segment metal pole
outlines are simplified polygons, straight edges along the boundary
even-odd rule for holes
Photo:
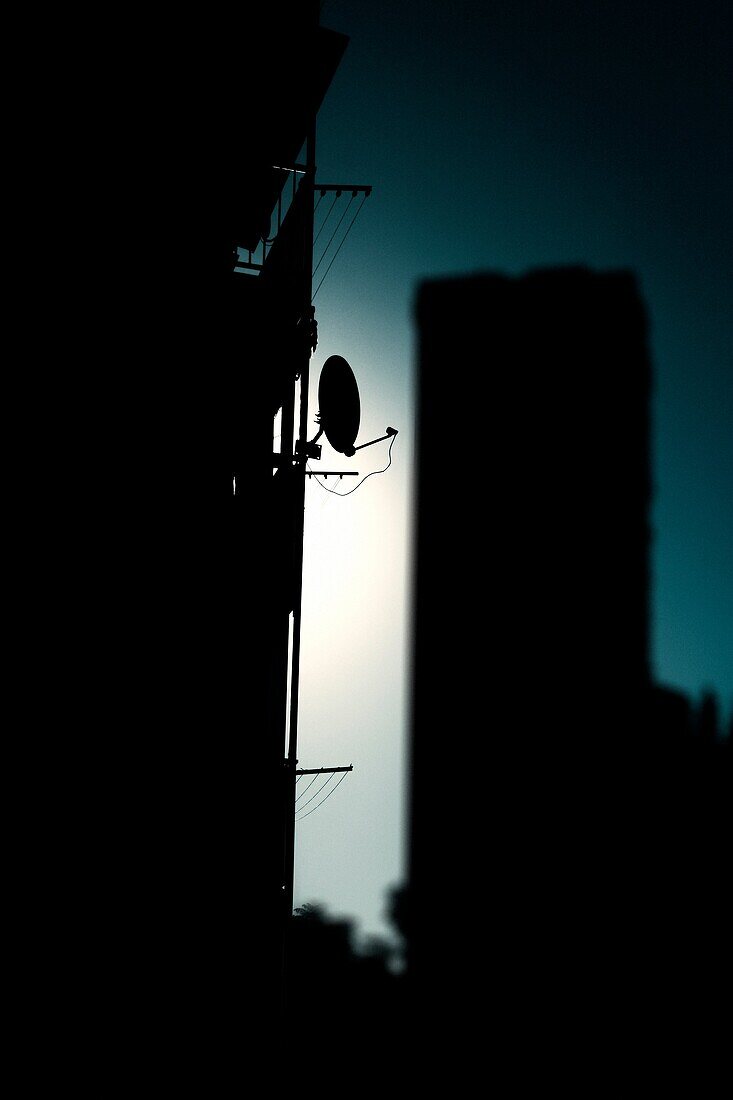
[[[288,753],[285,766],[286,784],[285,896],[284,900],[286,919],[292,914],[294,881],[295,835],[295,790],[297,754],[299,671],[301,632],[303,545],[304,529],[305,471],[306,455],[302,450],[295,469],[297,480],[294,505],[295,515],[295,590],[294,594]],[[314,186],[315,174],[315,122],[314,118],[307,141],[307,169],[300,186],[307,189],[303,197],[305,210],[303,234],[303,289],[301,312],[305,332],[309,331],[312,284]],[[301,357],[300,376],[300,409],[299,438],[303,443],[307,438],[310,346],[305,341],[298,353]]]

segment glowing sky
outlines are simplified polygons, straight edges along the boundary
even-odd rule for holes
[[[355,764],[333,797],[298,827],[295,902],[321,901],[334,913],[356,917],[363,932],[381,933],[385,891],[403,875],[403,798],[409,640],[409,546],[414,424],[412,403],[416,344],[412,310],[417,284],[425,277],[483,270],[518,273],[537,266],[573,263],[634,269],[649,310],[654,371],[653,436],[655,495],[653,510],[652,663],[658,679],[695,695],[709,686],[728,713],[733,703],[733,277],[730,5],[721,3],[535,2],[368,3],[333,0],[323,6],[321,23],[352,37],[319,115],[317,159],[320,181],[371,184],[374,189],[316,298],[320,342],[312,363],[312,411],[320,367],[331,353],[346,356],[357,375],[363,404],[359,443],[383,434],[387,424],[399,429],[390,470],[341,500],[311,482],[307,488],[299,757],[303,767]],[[447,387],[444,446],[449,479],[472,479],[481,493],[481,473],[461,468],[459,443],[466,411],[450,407]],[[387,464],[387,442],[347,459],[325,446],[321,468],[369,471]],[[455,780],[450,744],[435,769],[436,813],[442,786]],[[354,482],[329,480],[328,485],[344,493]]]

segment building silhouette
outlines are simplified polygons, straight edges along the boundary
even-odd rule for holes
[[[552,1064],[599,1082],[605,1069],[621,1074],[633,1055],[686,1030],[692,1006],[710,1024],[714,984],[694,964],[712,921],[720,930],[705,941],[709,967],[722,963],[726,919],[719,884],[731,757],[711,736],[701,756],[686,700],[652,683],[649,658],[650,446],[651,369],[645,308],[632,273],[571,267],[533,271],[519,278],[482,274],[424,282],[415,306],[419,341],[418,418],[409,833],[410,956],[408,969],[419,1032],[472,1061],[488,1028],[490,1049],[504,1064],[515,1060],[536,1084]]]
[[[54,720],[33,750],[29,875],[41,886],[31,904],[33,973],[25,983],[49,1027],[39,1056],[97,1096],[126,1087],[222,1096],[251,1077],[282,1040],[284,641],[294,581],[291,522],[296,509],[289,478],[273,478],[273,413],[289,403],[305,349],[296,330],[303,308],[291,284],[311,268],[304,253],[303,192],[289,190],[305,176],[294,168],[347,40],[319,26],[319,5],[309,1],[288,14],[262,3],[223,12],[114,16],[115,52],[93,36],[88,50],[106,79],[81,67],[84,109],[78,117],[91,170],[82,187],[99,228],[73,313],[98,344],[73,370],[91,378],[91,419],[100,422],[93,440],[81,442],[81,522],[66,520],[75,564],[54,586],[69,596],[58,623],[46,689],[56,702]],[[269,255],[260,271],[236,264],[255,250],[261,263],[264,237]],[[114,253],[110,276],[98,274],[108,246]],[[278,197],[286,184],[289,193],[277,225]],[[66,468],[57,480],[78,492]]]

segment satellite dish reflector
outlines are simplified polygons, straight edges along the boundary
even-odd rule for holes
[[[356,379],[348,362],[342,356],[334,355],[328,358],[323,365],[319,381],[318,397],[319,403],[320,425],[330,444],[337,451],[351,457],[354,453],[354,443],[358,433],[360,424],[360,398]]]

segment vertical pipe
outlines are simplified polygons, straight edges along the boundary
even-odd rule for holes
[[[292,913],[295,845],[295,787],[297,759],[299,674],[301,627],[305,481],[306,456],[301,449],[295,469],[297,479],[294,504],[295,516],[295,582],[291,671],[289,737],[286,771],[287,803],[285,889],[285,909],[287,917]],[[304,331],[309,334],[312,283],[315,159],[315,119],[313,119],[307,141],[306,171],[300,186],[306,189],[303,198],[304,209],[301,319],[304,323]],[[297,351],[300,358],[300,405],[299,438],[304,446],[307,436],[310,345],[305,339]]]

